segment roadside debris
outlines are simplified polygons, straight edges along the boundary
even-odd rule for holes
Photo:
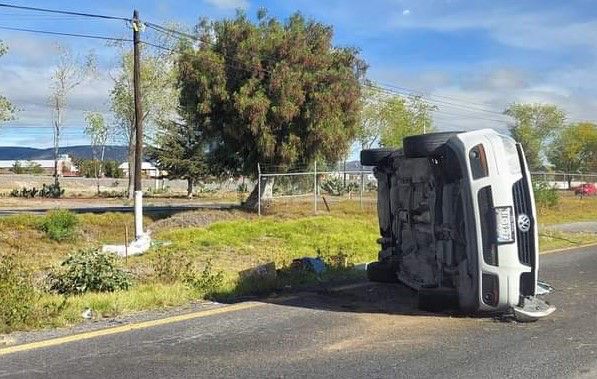
[[[86,308],[81,314],[82,318],[86,320],[89,320],[93,318],[93,310],[90,308]]]
[[[304,257],[302,258],[294,259],[291,264],[291,269],[299,271],[299,270],[311,272],[318,274],[325,272],[326,268],[325,263],[318,257],[314,258],[310,257]]]
[[[274,261],[269,263],[263,264],[256,267],[245,270],[240,272],[239,275],[241,279],[249,279],[247,278],[256,279],[275,279],[277,275]]]
[[[537,284],[537,289],[536,294],[539,295],[543,295],[551,293],[554,289],[551,285],[543,281],[538,281]]]

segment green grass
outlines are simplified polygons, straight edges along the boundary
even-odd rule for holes
[[[251,267],[257,264],[273,261],[279,265],[288,263],[294,258],[306,256],[315,256],[319,253],[326,256],[342,253],[348,256],[351,261],[360,262],[373,260],[377,253],[376,237],[379,228],[367,218],[349,218],[338,216],[320,216],[292,219],[282,219],[270,216],[255,220],[239,220],[219,222],[205,228],[189,228],[168,231],[155,236],[161,240],[167,240],[173,243],[167,249],[184,253],[199,260],[212,258],[216,268],[237,270]]]
[[[570,192],[560,192],[559,204],[553,208],[541,209],[538,210],[538,215],[539,223],[546,225],[584,221],[597,221],[597,196],[582,197],[582,199]]]

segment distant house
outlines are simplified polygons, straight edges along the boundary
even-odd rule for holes
[[[41,175],[54,175],[54,160],[0,160],[0,174],[13,174],[12,170],[18,162],[21,166],[21,167],[26,168],[33,165],[41,167],[43,171]],[[58,160],[58,176],[75,176],[78,174],[78,170],[69,155],[63,153]]]
[[[142,172],[143,176],[151,178],[157,178],[162,176],[166,174],[166,172],[160,170],[150,162],[142,162]],[[121,169],[126,177],[130,176],[129,175],[129,166],[127,161],[119,165],[119,169]]]

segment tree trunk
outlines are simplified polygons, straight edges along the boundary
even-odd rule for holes
[[[270,206],[273,198],[273,193],[274,177],[261,177],[261,204],[262,210]],[[252,211],[257,211],[259,202],[259,185],[255,185],[255,186],[251,193],[247,199],[243,204],[243,208]]]
[[[59,158],[60,135],[61,119],[61,113],[58,108],[58,119],[54,123],[54,173],[55,185],[59,184],[58,162]]]
[[[194,198],[193,197],[193,179],[189,178],[187,180],[187,197],[190,199]]]

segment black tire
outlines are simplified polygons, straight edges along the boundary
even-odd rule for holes
[[[367,265],[366,271],[368,280],[373,282],[390,283],[394,283],[398,282],[397,274],[394,268],[390,264],[382,262],[372,262]]]
[[[420,135],[405,137],[403,140],[403,145],[404,153],[407,158],[420,158],[432,156],[438,148],[445,144],[449,138],[461,132],[439,132],[437,133],[432,133]]]
[[[439,312],[458,309],[459,305],[458,300],[458,295],[456,291],[452,289],[425,288],[421,288],[418,293],[418,309],[430,312]]]
[[[385,163],[389,163],[393,157],[399,154],[399,150],[388,148],[376,148],[372,149],[366,149],[361,151],[360,156],[360,161],[361,165],[366,166],[378,166]]]

